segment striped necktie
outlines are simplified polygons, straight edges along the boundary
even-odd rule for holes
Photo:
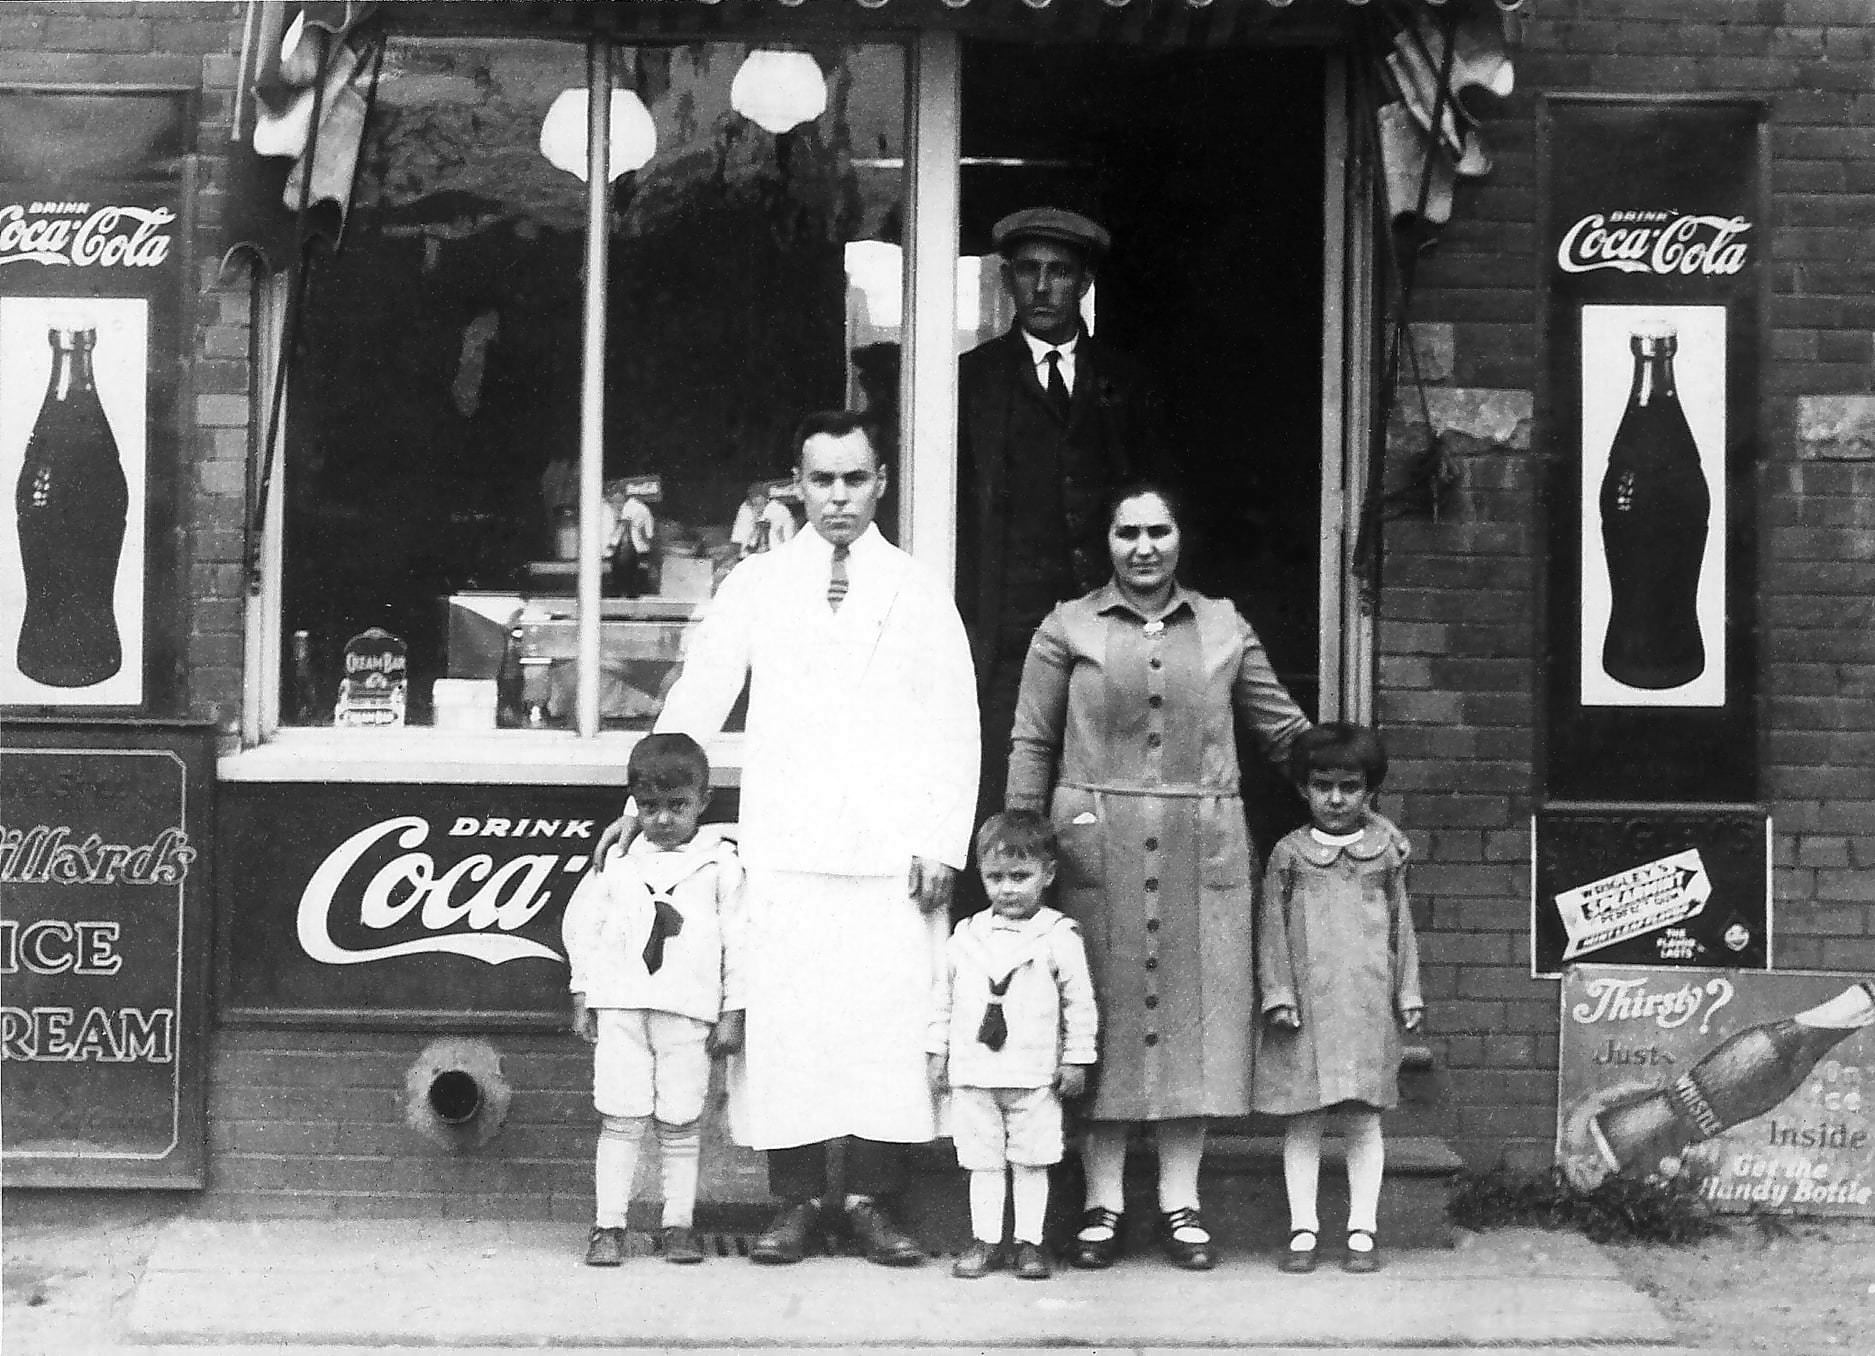
[[[845,598],[849,585],[847,567],[848,545],[841,544],[833,547],[830,575],[827,591],[827,599],[830,609],[837,612]]]

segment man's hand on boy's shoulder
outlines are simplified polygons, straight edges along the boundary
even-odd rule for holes
[[[571,1026],[573,1032],[589,1043],[595,1043],[597,1034],[596,1012],[588,1007],[583,993],[575,992],[572,996],[573,1004]]]
[[[604,861],[614,848],[622,852],[627,850],[638,835],[639,823],[635,814],[623,813],[602,832],[589,861],[588,871],[596,872],[602,869]]]
[[[714,1025],[706,1042],[706,1048],[712,1056],[733,1054],[742,1051],[745,1037],[745,1014],[742,1009],[723,1011]]]
[[[927,1077],[930,1088],[935,1093],[942,1093],[948,1088],[948,1059],[945,1053],[927,1052]]]
[[[1063,1099],[1077,1099],[1085,1093],[1088,1079],[1088,1066],[1077,1064],[1062,1064],[1058,1070],[1055,1082],[1056,1093]]]

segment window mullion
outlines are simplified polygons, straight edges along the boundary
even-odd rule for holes
[[[609,141],[612,76],[610,40],[596,35],[588,45],[588,103],[587,210],[582,318],[582,364],[580,401],[579,532],[577,591],[577,726],[580,736],[593,736],[600,730],[601,610],[601,538],[604,527],[604,430],[606,350],[606,306],[609,246]]]

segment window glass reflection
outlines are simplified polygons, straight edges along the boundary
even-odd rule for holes
[[[318,267],[294,365],[289,420],[282,710],[285,723],[330,723],[348,640],[375,626],[406,642],[410,724],[572,726],[576,704],[580,344],[586,186],[541,153],[541,124],[561,92],[585,85],[585,51],[572,43],[461,40],[394,40],[387,55],[342,254]],[[737,109],[730,90],[750,51],[737,43],[614,49],[614,82],[643,101],[657,144],[644,168],[615,180],[608,270],[600,710],[606,728],[648,728],[674,678],[688,633],[724,575],[741,557],[782,544],[802,521],[790,481],[792,428],[806,411],[850,405],[871,410],[887,457],[898,447],[904,193],[905,59],[897,46],[817,47],[810,53],[825,85],[823,112],[786,133],[768,131]]]

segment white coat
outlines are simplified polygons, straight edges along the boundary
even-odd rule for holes
[[[850,547],[848,593],[837,613],[826,602],[832,547],[810,526],[781,546],[738,563],[719,589],[690,642],[682,673],[669,694],[655,729],[686,732],[704,743],[720,731],[747,680],[750,694],[740,808],[742,858],[748,867],[845,875],[906,875],[914,855],[963,869],[973,825],[979,745],[974,673],[965,633],[949,591],[928,570],[870,528]]]
[[[851,1135],[888,1142],[924,1142],[936,1133],[923,1052],[933,980],[940,971],[947,919],[923,913],[907,891],[912,858],[964,868],[972,826],[979,762],[976,686],[967,640],[952,598],[937,578],[870,528],[849,550],[847,594],[837,612],[826,601],[833,549],[811,526],[780,547],[742,561],[723,583],[695,634],[656,727],[706,740],[719,731],[747,681],[749,701],[740,808],[740,847],[749,872],[745,1055],[731,1067],[738,1141],[766,1150]]]

